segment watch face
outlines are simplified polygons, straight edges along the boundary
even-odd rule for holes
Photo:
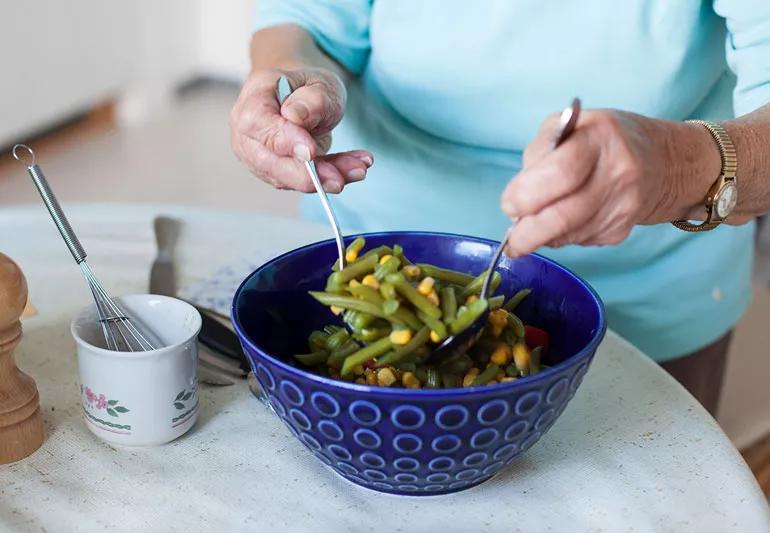
[[[724,220],[733,210],[737,202],[737,190],[735,183],[729,182],[718,193],[715,206],[717,215]]]

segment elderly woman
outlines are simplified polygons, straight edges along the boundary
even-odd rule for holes
[[[609,325],[669,370],[713,413],[716,408],[731,331],[749,303],[755,215],[770,210],[770,4],[765,0],[661,0],[526,2],[522,0],[457,1],[431,0],[260,0],[251,51],[253,69],[232,112],[232,144],[237,155],[256,176],[281,189],[314,190],[300,162],[313,158],[326,191],[339,194],[334,204],[346,230],[423,229],[501,238],[513,217],[519,219],[506,248],[511,256],[539,251],[581,274],[598,290],[607,306]],[[585,107],[573,135],[555,151],[551,147],[561,109],[577,95]],[[281,106],[276,95],[277,79],[284,73],[295,91]],[[316,198],[304,199],[305,216],[321,217]]]

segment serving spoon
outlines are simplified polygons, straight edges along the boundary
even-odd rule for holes
[[[477,342],[489,317],[489,307],[463,330],[455,335],[448,337],[436,348],[432,351],[428,358],[429,362],[436,363],[464,353]],[[569,106],[562,111],[559,132],[553,143],[553,151],[568,138],[575,128],[580,113],[581,105],[580,100],[575,98]],[[480,298],[488,300],[493,273],[496,269],[510,234],[518,219],[514,219],[508,229],[491,259],[486,271],[485,279],[480,292]]]

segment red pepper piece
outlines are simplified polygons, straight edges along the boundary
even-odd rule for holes
[[[529,349],[533,349],[538,346],[542,347],[543,352],[547,352],[549,345],[549,340],[547,332],[542,329],[532,326],[527,325],[525,328],[525,341]]]

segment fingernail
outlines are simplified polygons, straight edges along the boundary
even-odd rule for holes
[[[365,177],[366,173],[365,169],[355,168],[348,172],[346,176],[349,180],[354,181],[360,181]]]
[[[371,156],[367,155],[362,155],[357,158],[369,167],[372,166],[373,162],[373,158]]]
[[[302,161],[310,161],[311,157],[309,148],[305,145],[301,144],[296,144],[293,148],[293,155],[298,159]]]
[[[290,105],[289,109],[293,110],[294,113],[300,121],[304,121],[308,117],[310,113],[309,109],[304,103],[300,102],[295,102]]]
[[[341,184],[336,181],[328,181],[323,184],[324,190],[328,193],[336,194],[341,192],[342,188]]]

